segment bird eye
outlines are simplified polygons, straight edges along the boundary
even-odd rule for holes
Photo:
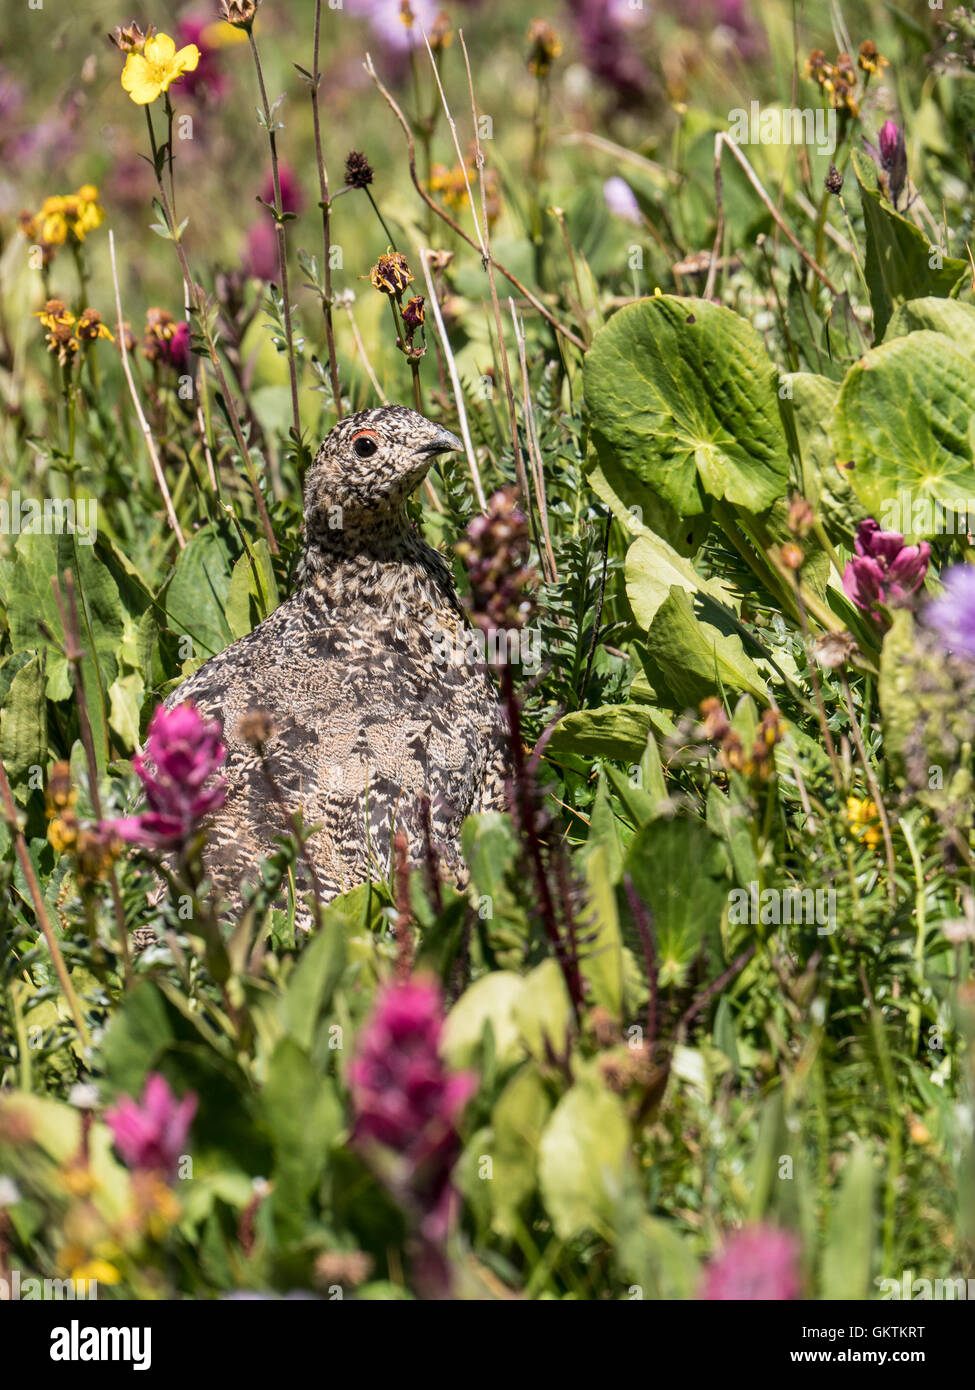
[[[352,446],[358,458],[363,459],[369,458],[377,452],[378,444],[374,436],[366,433],[363,433],[355,436],[352,442]]]

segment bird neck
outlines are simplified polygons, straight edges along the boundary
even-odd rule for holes
[[[305,549],[298,575],[299,586],[309,590],[316,599],[324,602],[332,609],[370,609],[381,611],[437,613],[456,610],[457,603],[450,572],[443,558],[425,542],[409,519],[404,506],[396,512],[381,516],[372,513],[361,521],[346,514],[343,526],[306,528]]]

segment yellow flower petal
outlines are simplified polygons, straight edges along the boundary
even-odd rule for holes
[[[201,56],[200,51],[195,44],[188,44],[178,51],[175,56],[175,62],[178,66],[180,74],[194,71],[197,67]]]
[[[143,51],[148,62],[154,66],[167,64],[174,56],[176,51],[174,38],[164,33],[159,33],[149,38],[146,42]]]

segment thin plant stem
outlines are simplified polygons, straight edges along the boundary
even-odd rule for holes
[[[269,144],[275,207],[275,225],[281,286],[293,422],[293,433],[296,446],[300,446],[301,428],[298,392],[297,367],[295,357],[287,260],[287,239],[283,217],[284,211],[282,198],[276,137],[257,44],[252,28],[248,26],[247,33],[255,66]]]
[[[26,882],[29,894],[63,992],[68,1003],[83,1048],[87,1051],[90,1046],[90,1038],[78,1000],[61,952],[20,825],[5,767],[0,761],[0,797],[6,822],[14,842],[14,849]]]
[[[329,365],[329,373],[337,419],[343,419],[343,409],[338,369],[333,317],[331,250],[331,201],[326,163],[324,158],[320,116],[319,93],[320,80],[319,59],[322,0],[316,0],[314,31],[314,48],[311,91],[315,148],[319,179],[322,217],[324,294],[323,304]]]

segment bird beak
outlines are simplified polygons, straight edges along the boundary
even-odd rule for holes
[[[463,451],[464,445],[453,433],[442,427],[437,427],[435,435],[422,443],[416,451],[424,457],[430,458],[451,451]]]

